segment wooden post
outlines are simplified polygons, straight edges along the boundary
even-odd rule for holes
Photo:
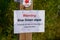
[[[20,34],[19,35],[19,40],[32,40],[32,33],[22,33]],[[33,8],[33,2],[30,7],[27,8],[25,7],[21,4],[18,6],[20,6],[20,10],[32,10]]]

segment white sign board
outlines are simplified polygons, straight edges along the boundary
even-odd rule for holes
[[[32,4],[32,0],[14,0],[15,2],[19,2],[20,3],[26,7],[28,7]]]
[[[24,33],[37,32],[44,32],[45,26],[45,10],[15,10],[14,13],[14,33]]]

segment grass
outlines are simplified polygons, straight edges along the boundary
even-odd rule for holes
[[[31,39],[36,40],[60,40],[60,31],[59,33],[60,27],[60,16],[58,16],[58,11],[60,8],[58,8],[58,5],[60,5],[60,0],[56,1],[58,0],[34,0],[33,3],[33,10],[45,10],[45,32],[43,33],[33,33],[32,37],[33,35],[33,38]],[[14,2],[14,0],[9,0],[11,1],[7,0],[9,1],[6,0],[6,2],[3,0],[1,1],[0,2],[0,6],[1,4],[0,9],[0,40],[17,40],[18,38],[18,36],[13,33],[13,10],[17,10],[18,8],[17,7],[18,3]],[[4,10],[4,8],[5,8],[5,9]]]

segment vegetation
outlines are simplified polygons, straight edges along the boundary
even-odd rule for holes
[[[60,30],[59,32],[60,28],[60,16],[58,14],[58,10],[59,10],[58,6],[60,5],[60,0],[56,1],[58,0],[34,0],[34,8],[32,9],[37,10],[45,10],[45,16],[46,14],[45,19],[45,32],[43,33],[33,33],[33,40],[60,40]],[[13,1],[15,0],[0,0],[0,40],[18,40],[18,36],[17,35],[13,33],[13,27],[14,29],[13,22],[13,12],[14,10],[18,10],[17,5],[19,4]]]

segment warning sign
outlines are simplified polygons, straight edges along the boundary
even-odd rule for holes
[[[44,32],[45,24],[45,10],[15,10],[14,13],[14,33],[23,33],[36,32]]]

